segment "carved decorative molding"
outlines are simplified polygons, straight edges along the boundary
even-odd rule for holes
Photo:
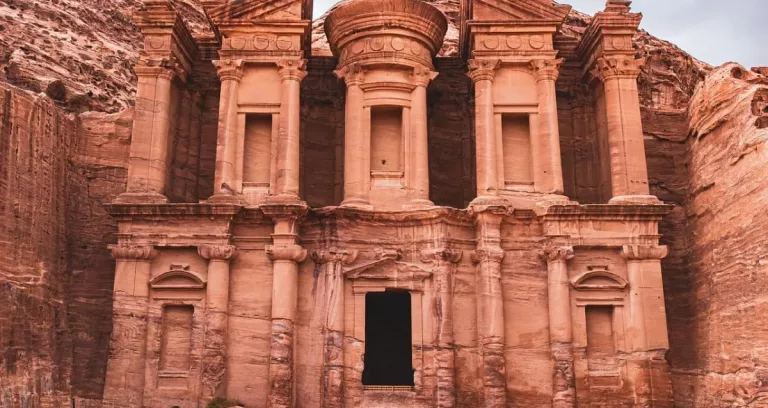
[[[117,245],[110,245],[109,248],[111,251],[112,257],[118,260],[143,260],[148,261],[153,259],[157,256],[158,252],[152,245],[127,245],[119,244]]]
[[[475,83],[484,80],[493,81],[495,76],[495,72],[501,65],[501,61],[497,59],[470,59],[468,62],[468,68],[469,70],[467,74]]]
[[[170,81],[177,77],[184,81],[186,80],[187,74],[182,65],[175,56],[165,57],[160,57],[142,56],[134,67],[134,70],[137,76],[161,77]]]
[[[374,251],[375,251],[375,258],[378,260],[387,259],[400,260],[402,257],[402,251],[399,249],[392,249],[380,247],[376,247]]]
[[[204,289],[206,284],[205,280],[198,274],[190,270],[189,264],[171,264],[169,270],[164,272],[150,280],[149,285],[154,289],[177,290],[195,290]]]
[[[198,252],[201,257],[207,260],[230,260],[234,258],[237,254],[237,248],[232,245],[212,245],[207,244],[198,246]]]
[[[365,79],[365,68],[360,64],[347,64],[344,68],[334,71],[335,76],[340,79],[344,80],[348,87],[351,86],[359,86],[364,83]]]
[[[580,274],[571,279],[571,286],[576,290],[583,291],[587,290],[594,291],[621,291],[627,288],[628,284],[626,280],[619,276],[609,271],[608,266],[599,265],[587,266],[587,271]]]
[[[422,66],[418,66],[413,69],[412,76],[414,80],[414,83],[416,86],[427,87],[431,81],[435,79],[438,75],[438,73],[431,70],[431,69]]]
[[[592,71],[592,75],[604,82],[617,79],[627,79],[636,80],[641,71],[641,67],[645,64],[646,58],[637,59],[614,57],[602,57],[597,60],[595,68]]]
[[[668,253],[668,246],[656,246],[634,245],[624,245],[621,252],[622,256],[628,261],[647,260],[660,260],[666,257]]]
[[[318,264],[333,263],[337,263],[350,264],[356,260],[358,255],[358,250],[344,250],[335,248],[322,249],[318,249],[311,251],[310,256],[313,261]]]
[[[505,251],[500,248],[496,248],[490,247],[488,248],[479,248],[471,253],[471,258],[474,263],[491,262],[500,264],[505,256]]]
[[[425,249],[420,252],[420,257],[422,262],[426,263],[437,262],[444,262],[457,263],[462,259],[463,251],[455,249],[445,248],[431,248],[429,249]]]
[[[282,80],[292,80],[300,82],[307,76],[307,72],[306,68],[307,64],[307,59],[298,59],[292,60],[281,60],[276,63],[279,69],[279,74]]]
[[[232,60],[234,59],[228,59],[224,60],[219,60],[211,61],[216,68],[217,74],[221,82],[229,80],[240,81],[243,75],[244,60],[240,59]]]
[[[401,262],[391,258],[383,258],[381,259],[344,269],[344,276],[349,279],[358,281],[353,284],[356,292],[360,291],[364,292],[372,288],[378,288],[379,290],[389,287],[419,292],[423,290],[425,280],[433,276],[433,272],[425,269],[419,265],[405,262]]]
[[[566,262],[574,257],[574,250],[572,246],[561,246],[551,245],[544,248],[545,257],[548,263],[553,262]]]
[[[530,61],[529,65],[534,73],[537,81],[547,80],[554,81],[558,80],[560,66],[565,60],[561,58],[559,59],[552,59],[546,60],[542,59],[538,59]]]
[[[269,258],[274,261],[290,261],[299,263],[304,261],[307,257],[307,250],[299,245],[266,245],[265,251]]]

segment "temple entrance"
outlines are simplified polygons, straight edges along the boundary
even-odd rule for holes
[[[410,293],[403,291],[387,291],[385,292],[371,292],[366,294],[365,325],[365,347],[363,381],[363,385],[394,386],[414,386],[414,379],[412,361],[411,332],[411,298]]]

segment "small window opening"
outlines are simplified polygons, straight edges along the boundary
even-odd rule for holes
[[[366,294],[365,331],[365,347],[363,381],[363,385],[394,386],[414,386],[412,359],[411,332],[411,302],[409,293],[402,291],[388,291],[386,292],[370,293]]]

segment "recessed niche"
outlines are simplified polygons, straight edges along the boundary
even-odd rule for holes
[[[530,131],[529,116],[525,114],[504,114],[502,117],[502,138],[504,157],[504,177],[506,186],[513,189],[517,186],[532,186],[533,184],[531,136]]]
[[[271,148],[272,138],[272,115],[266,114],[248,114],[246,117],[244,143],[243,172],[243,183],[244,187],[268,187],[270,180]]]
[[[401,107],[391,106],[376,106],[371,108],[371,171],[384,172],[403,172],[403,166],[402,159],[403,153],[402,147],[403,131],[403,113]]]
[[[170,305],[164,307],[162,319],[162,346],[160,360],[160,370],[166,372],[187,372],[190,368],[190,363],[192,340],[193,306],[183,305]]]

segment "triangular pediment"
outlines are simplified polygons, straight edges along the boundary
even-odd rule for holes
[[[219,23],[223,22],[242,21],[268,21],[273,20],[277,21],[298,20],[302,19],[302,0],[252,0],[250,1],[232,1],[221,4],[207,10],[209,17],[215,22]]]
[[[476,21],[504,21],[527,22],[546,22],[559,24],[562,23],[570,11],[571,6],[563,5],[546,4],[538,0],[472,0],[472,19]]]
[[[344,274],[348,279],[361,279],[390,281],[411,282],[420,282],[432,276],[432,272],[423,268],[419,265],[398,261],[393,258],[386,257],[378,260],[361,264],[345,269]]]

